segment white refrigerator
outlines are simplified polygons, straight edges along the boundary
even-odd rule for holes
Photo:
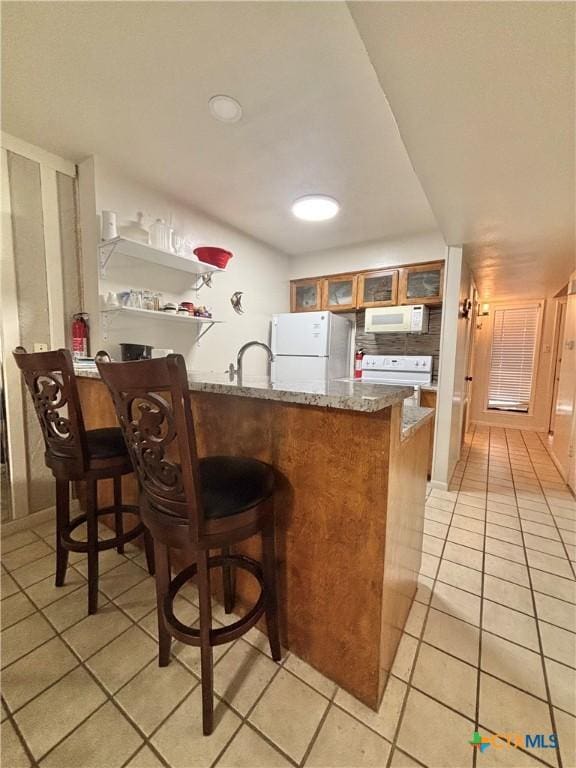
[[[334,379],[350,376],[350,364],[352,324],[348,319],[327,311],[279,314],[272,317],[271,346],[274,357],[271,367],[271,376],[274,383],[297,380],[302,381]]]

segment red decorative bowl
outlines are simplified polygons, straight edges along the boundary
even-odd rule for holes
[[[218,247],[205,246],[194,249],[194,253],[200,261],[222,269],[226,268],[228,262],[233,255],[231,252]]]

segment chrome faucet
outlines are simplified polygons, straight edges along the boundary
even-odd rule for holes
[[[273,362],[274,358],[271,348],[265,343],[257,341],[250,341],[243,345],[239,350],[237,355],[236,368],[235,368],[233,363],[230,363],[228,370],[230,381],[234,381],[234,376],[237,376],[238,385],[241,385],[242,381],[242,363],[244,354],[250,347],[257,346],[263,348],[267,353],[269,363]]]

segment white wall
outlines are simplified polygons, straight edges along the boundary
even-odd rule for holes
[[[440,352],[440,372],[438,388],[434,456],[432,472],[432,485],[446,489],[460,455],[466,396],[465,379],[473,318],[466,319],[459,316],[459,309],[463,300],[472,297],[473,286],[471,273],[462,256],[462,248],[449,247],[446,261],[441,343]]]
[[[188,364],[193,370],[223,372],[235,358],[238,348],[248,340],[268,341],[271,314],[289,310],[288,256],[155,190],[127,177],[97,156],[80,165],[80,188],[86,304],[92,319],[92,352],[100,347],[107,348],[114,356],[118,355],[117,342],[122,341],[151,344],[158,347],[171,348],[185,355]],[[99,235],[98,215],[105,209],[117,211],[119,225],[135,220],[138,211],[142,211],[150,222],[159,217],[171,221],[176,230],[200,244],[222,246],[234,254],[225,273],[214,275],[212,288],[204,287],[197,294],[191,289],[195,281],[193,276],[143,263],[136,268],[134,260],[112,258],[104,280],[98,286],[96,245]],[[196,344],[196,326],[164,320],[113,321],[108,331],[109,340],[103,340],[93,318],[98,315],[97,294],[132,287],[160,290],[166,299],[189,300],[209,306],[215,318],[225,322],[216,325]],[[250,376],[266,373],[266,357],[261,351],[253,350],[245,357],[245,370]],[[229,301],[234,291],[244,291],[245,315],[236,315]]]
[[[291,279],[376,268],[431,261],[444,260],[446,253],[446,245],[440,232],[434,231],[396,240],[385,240],[326,250],[292,257],[289,266]]]

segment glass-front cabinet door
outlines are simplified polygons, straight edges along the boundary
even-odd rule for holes
[[[291,312],[319,311],[322,307],[322,279],[311,279],[309,280],[292,281],[291,286]]]
[[[398,270],[382,270],[377,272],[361,273],[358,277],[358,308],[367,308],[394,305],[397,303]]]
[[[356,309],[357,275],[339,275],[334,277],[324,279],[323,284],[323,290],[322,309],[333,311],[348,311]]]
[[[440,263],[411,266],[400,269],[399,294],[398,304],[440,304],[442,299],[444,264]]]

